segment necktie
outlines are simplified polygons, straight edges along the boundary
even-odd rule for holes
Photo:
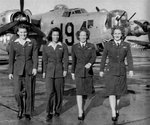
[[[118,46],[121,44],[117,43],[117,47]]]
[[[82,44],[82,48],[84,48],[84,44]]]

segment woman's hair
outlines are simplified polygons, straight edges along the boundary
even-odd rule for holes
[[[17,32],[19,31],[19,28],[26,29],[28,34],[29,30],[29,26],[28,26],[25,24],[20,24],[16,26],[14,30],[14,31],[18,36]]]
[[[90,31],[88,29],[84,28],[80,29],[80,30],[76,32],[76,36],[77,40],[80,40],[79,37],[80,34],[83,30],[86,34],[87,38],[87,41],[90,37]]]
[[[117,29],[121,31],[122,35],[121,39],[124,39],[125,37],[125,31],[124,27],[120,26],[114,26],[111,30],[111,35],[113,36],[115,30]]]
[[[51,29],[47,37],[48,42],[49,41],[52,41],[52,33],[54,32],[58,32],[59,33],[59,37],[58,41],[62,42],[62,34],[61,30],[57,27],[55,27]]]

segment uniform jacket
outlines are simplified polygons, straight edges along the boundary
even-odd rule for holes
[[[125,75],[126,73],[125,57],[127,60],[128,68],[129,70],[133,70],[133,61],[131,53],[130,44],[126,42],[122,41],[121,42],[119,46],[117,46],[115,42],[113,41],[115,40],[111,40],[105,44],[105,46],[102,57],[101,61],[100,70],[100,71],[104,71],[106,60],[108,56],[109,63],[108,61],[107,69],[108,73],[112,75]]]
[[[93,71],[92,66],[88,69],[85,68],[85,66],[87,63],[91,63],[93,65],[96,59],[96,51],[94,45],[90,43],[86,43],[85,47],[81,47],[80,43],[78,43],[72,46],[72,71],[70,72],[75,73],[75,76],[80,77],[88,77],[93,75]]]
[[[58,77],[63,77],[63,71],[68,71],[68,63],[69,59],[68,54],[68,49],[66,44],[62,43],[57,45],[55,49],[55,51],[51,45],[50,47],[48,42],[47,44],[43,46],[43,72],[45,72],[47,77],[57,78]]]
[[[38,50],[36,42],[34,39],[30,39],[28,38],[27,37],[26,42],[24,46],[19,43],[19,39],[15,39],[17,40],[11,42],[9,49],[9,73],[12,74],[23,75],[24,72],[30,75],[32,74],[32,69],[35,68],[37,69],[38,65]]]

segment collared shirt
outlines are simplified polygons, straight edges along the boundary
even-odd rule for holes
[[[48,46],[52,46],[54,50],[56,49],[57,45],[63,46],[62,45],[62,43],[60,42],[55,43],[55,44],[52,42],[51,41],[48,45]]]
[[[80,42],[81,47],[84,47],[86,44],[86,42],[83,42],[85,43]]]
[[[19,38],[17,39],[13,42],[17,42],[24,46],[26,42],[31,42],[32,41],[28,38],[27,38],[23,41],[26,41],[23,43]]]
[[[118,46],[118,43],[120,46],[121,40],[118,41],[114,40],[117,46]]]

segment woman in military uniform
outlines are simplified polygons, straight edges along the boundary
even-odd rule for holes
[[[32,105],[33,101],[34,103],[32,95],[34,95],[34,86],[35,82],[34,80],[37,73],[38,59],[38,49],[36,41],[33,39],[28,38],[28,29],[26,25],[24,24],[19,24],[16,29],[16,33],[18,37],[11,42],[9,49],[9,79],[12,79],[12,77],[14,81],[15,95],[15,99],[16,99],[19,110],[18,114],[18,118],[21,119],[24,112],[26,118],[30,121],[31,117],[33,109],[32,110],[33,104]],[[22,98],[25,97],[25,99]],[[25,101],[25,102],[23,101],[24,99]]]
[[[105,43],[105,47],[103,53],[100,68],[100,74],[99,72],[100,77],[103,77],[104,73],[104,70],[107,57],[108,57],[109,63],[108,61],[106,72],[106,93],[108,94],[109,98],[110,105],[112,112],[112,119],[113,121],[117,121],[119,115],[119,111],[118,106],[120,101],[120,97],[125,94],[127,93],[127,86],[126,79],[127,81],[126,71],[125,58],[127,59],[129,74],[129,76],[133,77],[133,61],[131,53],[131,51],[129,43],[123,41],[124,37],[124,32],[125,34],[124,28],[119,26],[114,26],[116,27],[112,28],[112,33],[113,39],[108,42]]]
[[[84,120],[84,106],[85,100],[87,95],[91,94],[94,92],[93,81],[93,71],[92,67],[96,59],[96,51],[94,46],[92,43],[88,43],[87,40],[88,40],[90,36],[90,32],[86,29],[80,29],[76,34],[77,38],[79,41],[80,42],[72,46],[72,79],[75,80],[76,84],[76,94],[78,110],[78,120]]]
[[[59,116],[60,113],[62,108],[63,95],[64,85],[64,78],[67,74],[68,68],[68,59],[69,61],[68,53],[68,49],[66,44],[62,43],[62,34],[59,28],[56,27],[52,29],[51,30],[48,36],[48,40],[47,44],[43,46],[43,78],[46,78],[47,99],[47,107],[46,112],[47,110],[47,116],[46,120],[49,121],[51,118],[52,120],[53,115],[55,116]]]

